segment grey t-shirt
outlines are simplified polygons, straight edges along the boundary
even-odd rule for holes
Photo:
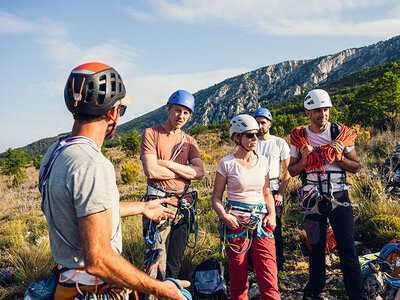
[[[111,246],[115,252],[120,253],[122,249],[122,242],[119,205],[119,194],[116,184],[116,178],[113,166],[102,154],[86,144],[70,145],[59,155],[55,161],[49,177],[48,190],[47,196],[44,202],[44,209],[48,225],[52,255],[57,263],[69,268],[84,267],[82,252],[82,243],[79,232],[77,219],[86,216],[109,209],[112,209],[112,221],[113,225],[111,241]],[[49,148],[44,157],[41,166],[40,175],[57,144],[56,142]],[[53,223],[65,239],[74,246],[75,250],[63,240],[54,228]],[[51,218],[49,208],[49,202],[51,209]]]

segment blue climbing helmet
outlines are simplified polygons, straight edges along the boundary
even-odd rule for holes
[[[184,90],[177,90],[169,97],[168,102],[168,103],[172,104],[176,104],[184,106],[190,109],[193,114],[194,110],[195,102],[193,95],[190,93]]]
[[[266,108],[261,108],[257,109],[253,116],[255,119],[257,116],[261,116],[266,118],[270,121],[272,122],[272,115],[270,111]]]

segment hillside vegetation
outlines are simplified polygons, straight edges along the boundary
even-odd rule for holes
[[[359,255],[377,251],[400,232],[400,213],[399,200],[385,193],[385,182],[381,180],[379,168],[399,139],[400,127],[399,108],[400,68],[396,62],[367,70],[323,87],[331,93],[335,108],[332,108],[331,120],[351,126],[358,134],[356,149],[363,168],[357,175],[350,175],[348,179],[352,185],[350,190],[352,202],[364,204],[361,208],[355,208],[356,235]],[[0,192],[0,299],[20,299],[29,282],[49,274],[55,262],[51,259],[45,219],[40,209],[40,195],[37,188],[39,162],[24,153],[10,149],[9,154],[1,160]],[[210,200],[212,192],[216,165],[220,158],[235,151],[235,147],[228,141],[227,134],[229,120],[223,120],[219,123],[194,127],[188,130],[198,142],[206,171],[205,177],[200,181],[194,181],[191,187],[199,192],[197,211],[199,231],[197,245],[194,249],[187,249],[180,278],[189,278],[194,266],[209,257],[218,257],[226,263],[226,259],[219,252],[219,224],[212,209]],[[296,190],[300,183],[297,178],[292,178],[286,193],[287,207],[283,222],[284,239],[286,243],[285,254],[287,258],[286,268],[289,276],[289,282],[279,284],[283,299],[301,299],[301,291],[307,279],[307,248],[296,196]],[[122,201],[139,201],[145,190],[146,181],[137,152],[139,137],[138,132],[132,130],[128,135],[110,142],[101,150],[115,166],[118,186]],[[274,116],[273,133],[288,138],[288,134],[293,127],[307,123],[302,108],[302,96],[298,96],[270,106]],[[123,221],[123,255],[139,268],[143,269],[143,260],[144,240],[141,234],[141,217],[129,217]],[[340,279],[333,278],[327,288],[327,293],[335,299],[345,299],[344,286]],[[340,273],[336,259],[328,270],[329,276]],[[228,268],[225,276],[229,279]]]

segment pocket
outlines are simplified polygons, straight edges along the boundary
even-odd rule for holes
[[[320,224],[319,222],[308,219],[305,219],[304,224],[305,229],[307,236],[308,241],[310,245],[314,245],[318,243],[320,239]]]

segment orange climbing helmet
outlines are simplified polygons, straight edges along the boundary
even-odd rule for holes
[[[119,73],[113,68],[105,64],[97,62],[92,62],[90,63],[82,64],[72,70],[67,81],[64,92],[64,97],[66,105],[69,111],[75,114],[75,113],[92,115],[102,115],[110,111],[118,100],[123,105],[130,105],[130,100],[128,97],[124,98],[126,94],[125,86]]]

